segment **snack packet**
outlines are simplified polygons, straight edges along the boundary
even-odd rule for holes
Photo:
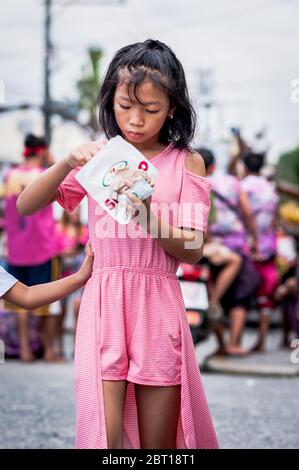
[[[106,145],[84,166],[78,172],[75,177],[91,196],[116,220],[122,224],[128,224],[132,217],[132,211],[128,211],[128,205],[132,202],[126,197],[125,192],[128,188],[124,184],[124,180],[128,179],[134,182],[134,185],[129,189],[141,199],[144,199],[150,196],[154,190],[147,181],[150,179],[156,180],[158,171],[152,163],[140,152],[132,145],[119,136],[117,136],[108,141]]]

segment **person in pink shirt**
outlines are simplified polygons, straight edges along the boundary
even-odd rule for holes
[[[276,266],[276,221],[279,199],[277,192],[273,183],[269,181],[259,173],[264,164],[265,155],[248,151],[243,158],[246,175],[241,182],[242,190],[247,194],[256,223],[258,237],[259,253],[255,260],[256,267],[261,279],[261,284],[257,293],[257,305],[260,315],[259,333],[256,344],[252,347],[252,351],[263,352],[265,348],[265,343],[270,324],[271,316],[275,305],[274,298],[274,293],[279,281],[278,270]]]
[[[140,43],[131,44],[122,48],[114,55],[102,84],[99,95],[100,123],[108,139],[119,135],[136,148],[159,170],[153,195],[142,201],[130,191],[132,180],[123,181],[127,187],[126,194],[138,214],[126,225],[119,224],[91,197],[75,178],[81,166],[88,162],[101,148],[98,142],[87,143],[71,150],[70,154],[45,172],[22,193],[17,201],[20,214],[32,214],[56,199],[67,210],[72,211],[86,195],[89,206],[89,237],[95,256],[93,274],[85,287],[78,319],[75,353],[75,377],[77,416],[76,429],[76,447],[81,448],[187,449],[202,448],[217,448],[218,444],[200,375],[179,282],[176,273],[180,260],[194,265],[202,257],[203,233],[206,229],[210,205],[210,182],[206,179],[203,158],[191,149],[190,144],[196,128],[195,114],[190,102],[183,67],[171,49],[160,41],[150,39]]]
[[[57,261],[55,257],[58,253],[59,247],[55,221],[53,217],[51,205],[45,207],[38,213],[28,217],[24,217],[18,213],[16,206],[17,199],[23,189],[44,171],[41,165],[48,150],[44,139],[30,134],[25,137],[25,148],[23,154],[25,159],[24,163],[11,170],[7,175],[5,183],[5,201],[4,216],[7,239],[8,261],[8,272],[28,286],[51,281],[58,277]],[[57,360],[54,350],[54,343],[57,319],[49,314],[49,307],[42,308],[35,310],[35,314],[43,315],[41,336],[44,348],[44,359],[48,361]],[[22,361],[30,361],[35,358],[29,348],[28,333],[28,311],[8,304],[18,315],[20,350],[20,357]]]

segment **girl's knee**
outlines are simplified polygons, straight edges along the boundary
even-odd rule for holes
[[[231,263],[235,265],[235,266],[240,268],[242,263],[242,258],[239,254],[232,252],[230,256],[231,258]]]

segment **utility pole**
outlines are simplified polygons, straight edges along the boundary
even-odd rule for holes
[[[213,70],[211,69],[199,69],[199,104],[205,111],[205,136],[202,137],[208,141],[211,139],[211,135],[212,125],[211,120],[212,116],[211,112],[216,104],[214,100],[213,94],[215,85],[214,83]]]
[[[52,21],[51,12],[51,0],[45,0],[45,31],[44,29],[45,37],[45,46],[44,69],[44,104],[43,108],[44,120],[44,132],[47,143],[50,145],[51,139],[51,123],[52,105],[51,100],[50,77],[51,70],[50,63],[50,59],[52,51],[51,36],[51,19]]]
[[[51,142],[52,127],[51,129],[51,116],[54,114],[61,114],[62,110],[59,111],[59,104],[54,100],[53,102],[51,95],[51,60],[53,49],[51,38],[51,29],[53,16],[52,13],[52,6],[56,3],[55,0],[44,0],[45,4],[44,40],[44,95],[43,104],[44,126],[44,135],[49,146]],[[126,3],[126,0],[86,0],[85,2],[79,3],[75,0],[70,0],[59,5],[62,6],[92,6],[120,4],[121,5]],[[68,117],[66,112],[64,118]]]

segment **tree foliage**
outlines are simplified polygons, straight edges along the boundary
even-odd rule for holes
[[[78,80],[76,85],[79,96],[79,109],[88,112],[88,120],[87,124],[95,134],[98,130],[98,122],[96,112],[97,97],[100,86],[100,64],[103,54],[102,49],[97,47],[92,47],[88,49],[88,62],[82,67],[82,77]]]

